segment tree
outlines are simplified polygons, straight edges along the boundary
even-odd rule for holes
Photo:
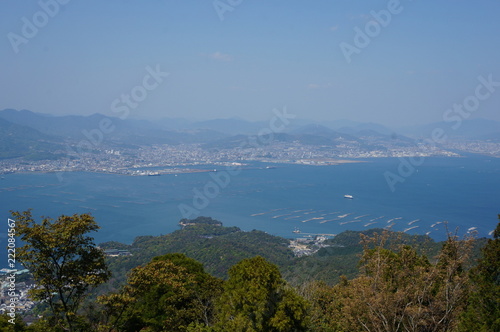
[[[308,315],[308,303],[296,293],[292,288],[287,286],[276,266],[268,262],[263,258],[258,256],[250,259],[244,259],[229,270],[229,280],[225,283],[224,292],[218,302],[218,330],[225,331],[265,332],[270,331],[307,331]]]
[[[425,256],[418,254],[413,247],[402,245],[393,250],[385,248],[387,234],[376,235],[372,238],[364,238],[365,245],[361,262],[361,275],[353,280],[342,279],[340,283],[331,288],[325,285],[313,285],[312,292],[313,312],[314,322],[320,331],[342,330],[353,331],[450,331],[457,327],[459,314],[463,311],[468,291],[468,278],[464,268],[472,239],[459,240],[454,236],[449,236],[433,265]]]
[[[467,237],[460,241],[456,235],[448,234],[448,237],[444,244],[437,258],[437,262],[431,271],[429,278],[433,287],[430,287],[434,300],[431,307],[432,314],[430,324],[435,330],[448,331],[455,330],[465,309],[470,290],[470,280],[466,267],[474,241],[473,237]]]
[[[498,223],[496,228],[493,233],[493,239],[489,239],[487,243],[482,250],[482,257],[479,261],[477,266],[470,270],[470,274],[473,286],[473,291],[471,292],[469,305],[460,325],[461,331],[500,331],[500,223]]]
[[[49,306],[56,324],[66,330],[75,331],[81,319],[77,315],[78,308],[90,289],[108,280],[110,274],[107,268],[103,252],[95,246],[92,237],[85,235],[90,232],[97,231],[99,227],[92,216],[87,214],[68,216],[62,215],[56,220],[44,217],[39,224],[32,218],[31,209],[23,212],[12,212],[12,216],[16,221],[16,232],[25,244],[16,251],[17,259],[31,272],[38,287],[29,291],[30,295],[34,300],[47,302]]]
[[[305,299],[311,303],[310,316],[310,327],[311,331],[320,332],[342,331],[343,330],[338,319],[338,314],[339,310],[335,308],[335,304],[338,303],[337,298],[336,289],[321,281],[314,280],[305,284],[299,288],[299,292]],[[347,283],[347,278],[343,275],[340,280],[340,284]]]
[[[185,331],[189,325],[210,326],[213,320],[214,300],[222,292],[222,281],[205,272],[202,264],[182,254],[175,253],[156,257],[150,263],[133,269],[128,278],[127,285],[119,292],[100,297],[99,302],[103,304],[109,316],[107,324],[109,329],[117,328],[124,331],[135,331],[147,328],[151,331]]]
[[[27,329],[26,325],[20,317],[18,314],[14,319],[6,314],[0,314],[0,331],[5,332],[17,332],[32,331]]]

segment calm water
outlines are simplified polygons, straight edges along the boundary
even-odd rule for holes
[[[458,227],[461,235],[471,227],[476,227],[480,236],[486,236],[495,228],[500,207],[500,159],[481,157],[468,158],[427,158],[414,174],[408,177],[404,183],[397,183],[395,192],[390,191],[383,175],[386,170],[397,173],[398,159],[370,159],[363,163],[328,166],[277,165],[276,169],[250,169],[230,178],[230,183],[200,211],[200,215],[211,216],[220,220],[227,226],[237,226],[245,230],[259,229],[274,234],[287,237],[297,236],[292,231],[297,227],[304,233],[316,233],[335,234],[348,229],[359,230],[374,227],[384,227],[393,224],[392,228],[401,231],[413,227],[407,233],[428,234],[439,241],[445,237],[445,227],[439,222],[448,221],[450,231]],[[203,192],[204,186],[213,181],[209,173],[166,175],[154,177],[137,177],[88,173],[75,173],[67,172],[61,181],[53,174],[8,174],[0,182],[0,218],[5,220],[0,231],[0,246],[6,247],[6,224],[10,210],[22,210],[33,208],[35,217],[43,215],[54,217],[64,214],[91,212],[102,228],[95,236],[96,242],[112,240],[129,243],[138,235],[156,235],[168,233],[178,229],[177,223],[182,217],[178,204],[193,206],[194,187]],[[353,194],[354,200],[344,199],[345,194]]]

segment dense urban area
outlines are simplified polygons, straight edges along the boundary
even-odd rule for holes
[[[425,143],[401,146],[389,144],[385,142],[377,142],[377,148],[368,148],[360,146],[355,142],[346,140],[334,146],[308,145],[297,142],[275,142],[265,145],[242,148],[238,147],[218,149],[207,149],[198,144],[160,145],[144,146],[138,149],[128,148],[115,149],[103,146],[97,147],[91,152],[84,151],[80,153],[75,152],[57,160],[26,160],[22,158],[5,159],[0,161],[0,173],[31,172],[56,172],[79,171],[96,172],[133,175],[154,175],[172,173],[181,173],[205,171],[207,169],[197,169],[196,165],[208,165],[219,166],[240,165],[248,161],[257,161],[273,163],[286,163],[316,165],[330,165],[346,159],[354,162],[359,159],[370,158],[397,157],[428,157],[432,156],[459,157],[464,153],[472,153],[496,157],[500,157],[500,143],[480,141],[449,142],[445,145],[437,146]],[[147,170],[156,167],[168,167],[162,170]]]

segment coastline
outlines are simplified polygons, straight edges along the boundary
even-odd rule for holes
[[[243,229],[260,229],[273,234],[292,236],[292,230],[298,226],[303,233],[324,233],[335,234],[346,229],[356,230],[395,224],[394,229],[422,235],[432,230],[431,237],[439,237],[444,228],[436,222],[448,220],[451,228],[458,227],[464,231],[471,227],[478,227],[479,234],[486,236],[491,229],[488,223],[498,212],[495,193],[499,179],[495,172],[500,167],[499,160],[460,158],[434,158],[427,160],[420,172],[413,174],[412,180],[398,185],[396,195],[390,192],[383,175],[386,170],[397,171],[399,159],[394,158],[357,160],[348,166],[315,167],[311,165],[255,163],[240,167],[248,171],[231,177],[231,185],[225,186],[224,167],[217,167],[220,177],[207,165],[200,165],[196,169],[206,168],[198,175],[165,176],[155,179],[142,179],[131,176],[105,176],[111,173],[83,171],[68,172],[59,182],[54,172],[27,172],[23,175],[6,176],[0,183],[0,195],[4,203],[6,216],[9,209],[20,210],[30,207],[45,215],[55,215],[86,211],[91,207],[96,216],[103,221],[102,239],[130,239],[143,233],[158,234],[171,231],[182,215],[179,209],[179,204],[188,204],[200,211],[198,215],[208,215]],[[466,193],[462,189],[464,181],[468,183],[491,183],[480,191],[473,184]],[[224,182],[212,191],[215,176]],[[346,194],[355,196],[351,201],[344,198]],[[442,200],[452,192],[454,199]],[[185,168],[183,172],[192,172],[195,168]],[[201,195],[210,198],[202,201]],[[479,210],[474,206],[485,206]],[[416,226],[420,228],[407,229]]]
[[[276,166],[266,167],[243,167],[249,164],[232,162],[222,163],[209,163],[205,164],[208,168],[179,168],[175,167],[181,165],[176,165],[172,168],[158,169],[157,168],[172,166],[173,165],[165,165],[149,166],[141,168],[121,168],[114,170],[92,169],[73,168],[48,170],[44,169],[38,170],[38,169],[14,171],[11,170],[0,172],[0,176],[11,174],[31,174],[35,173],[44,174],[58,173],[75,172],[84,172],[100,174],[110,174],[132,176],[151,176],[168,175],[187,174],[213,172],[217,172],[217,167],[242,167],[242,170],[271,169]],[[333,159],[318,158],[314,159],[282,160],[248,160],[244,162],[259,162],[269,164],[284,164],[297,165],[320,166],[332,166],[345,164],[364,163],[370,162],[365,160],[343,159]]]

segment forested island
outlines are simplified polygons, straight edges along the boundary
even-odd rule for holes
[[[450,232],[446,241],[436,242],[427,236],[406,234],[383,229],[373,229],[362,232],[346,231],[318,244],[313,239],[304,244],[311,247],[312,254],[298,257],[290,247],[290,240],[256,230],[245,232],[236,227],[225,227],[220,221],[207,217],[180,220],[180,230],[165,235],[137,237],[131,245],[114,242],[95,244],[91,235],[100,228],[91,215],[85,214],[35,220],[30,211],[13,213],[17,234],[25,245],[16,249],[17,258],[30,272],[30,280],[35,286],[28,292],[37,305],[29,311],[7,309],[0,320],[1,331],[291,331],[494,331],[500,329],[500,223],[496,228],[492,239],[476,238],[472,235],[461,238]],[[4,305],[10,302],[3,296]]]

